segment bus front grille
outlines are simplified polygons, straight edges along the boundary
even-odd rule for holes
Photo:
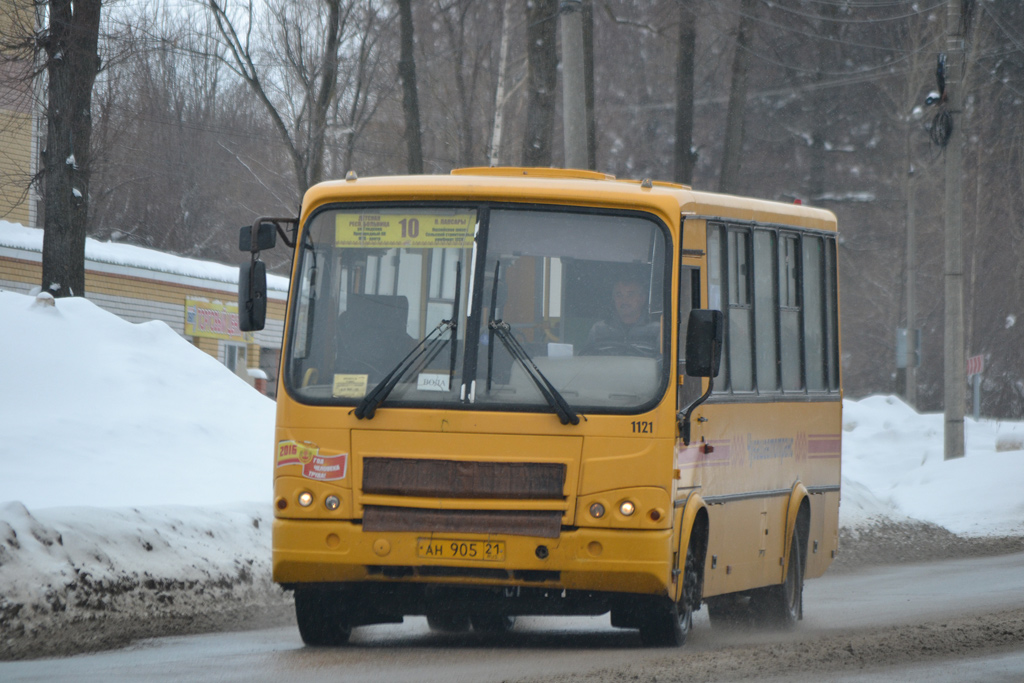
[[[474,533],[531,536],[547,538],[558,538],[561,527],[562,512],[557,510],[524,511],[520,510],[464,510],[411,508],[368,505],[363,509],[363,531],[382,532],[393,531]]]
[[[420,458],[366,457],[363,461],[363,474],[362,489],[365,494],[374,494],[442,498],[463,498],[539,500],[562,499],[566,475],[566,465],[562,463],[540,462],[487,462]]]

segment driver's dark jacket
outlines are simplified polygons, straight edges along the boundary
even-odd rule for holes
[[[656,353],[660,346],[660,323],[656,320],[652,321],[646,318],[633,325],[627,325],[618,320],[612,321],[600,321],[594,324],[588,336],[587,347],[623,346],[624,355],[631,355],[630,350],[634,353],[641,355]]]

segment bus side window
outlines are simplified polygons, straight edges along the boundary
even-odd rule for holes
[[[778,242],[779,254],[778,269],[780,337],[782,387],[784,391],[803,390],[801,367],[802,348],[800,327],[801,311],[801,300],[799,288],[799,236],[789,233],[784,233]]]

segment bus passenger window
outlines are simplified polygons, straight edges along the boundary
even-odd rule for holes
[[[781,235],[779,243],[779,288],[781,365],[783,390],[803,390],[801,369],[800,301],[797,287],[799,262],[797,235]]]
[[[776,250],[775,245],[776,235],[773,231],[757,230],[754,234],[754,277],[756,366],[757,386],[759,392],[773,392],[778,390],[778,357],[776,343],[776,326],[775,315],[776,305],[775,286],[776,282],[775,271]]]
[[[730,375],[730,388],[734,391],[753,391],[752,324],[752,310],[750,297],[749,268],[749,235],[746,231],[728,230],[727,260],[728,268],[728,331],[727,341]]]
[[[822,251],[820,238],[805,236],[802,241],[803,255],[804,331],[805,366],[807,388],[811,391],[825,391],[824,361],[825,341],[823,311]]]
[[[708,309],[724,312],[722,300],[722,295],[724,283],[722,273],[723,269],[721,241],[722,226],[713,224],[708,226],[707,245],[708,279]],[[728,391],[729,364],[728,360],[729,352],[727,339],[723,355],[723,360],[719,367],[719,373],[716,377],[715,388],[715,393],[724,393]]]

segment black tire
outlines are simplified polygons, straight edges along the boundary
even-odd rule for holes
[[[699,606],[700,596],[700,579],[695,552],[691,541],[687,551],[683,575],[683,592],[679,603],[666,598],[655,603],[640,619],[639,628],[642,643],[649,647],[678,647],[684,644],[692,628],[694,611]]]
[[[804,571],[800,530],[799,526],[794,529],[786,576],[782,584],[761,589],[751,598],[756,620],[761,624],[778,628],[791,628],[803,617],[802,608],[802,600]]]
[[[712,628],[719,629],[734,629],[752,626],[753,618],[748,598],[738,595],[728,594],[706,599],[708,613]]]
[[[677,647],[684,644],[692,624],[692,613],[688,614],[681,612],[679,604],[665,597],[664,602],[659,602],[643,615],[639,628],[641,642],[648,647]]]
[[[297,588],[294,594],[297,623],[302,640],[307,646],[338,646],[347,643],[351,634],[351,625],[345,613],[344,596],[341,592]]]
[[[433,631],[439,632],[456,633],[467,632],[470,628],[470,618],[467,614],[461,613],[437,613],[427,614],[427,620],[429,628]]]
[[[474,630],[483,633],[506,633],[513,629],[515,622],[515,616],[507,615],[471,615],[469,619]]]

